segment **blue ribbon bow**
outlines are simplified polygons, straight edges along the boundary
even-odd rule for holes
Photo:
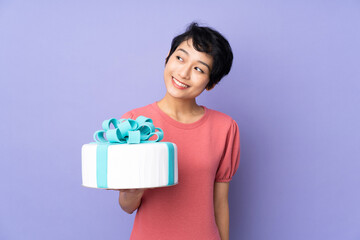
[[[163,132],[161,128],[156,128],[153,124],[152,119],[143,116],[139,116],[136,120],[130,119],[122,119],[118,120],[114,118],[103,121],[102,126],[103,130],[96,131],[94,134],[94,140],[99,143],[117,143],[122,144],[126,143],[131,144],[144,143],[157,142],[163,140]],[[154,135],[158,136],[156,140],[147,140]]]
[[[94,134],[94,139],[97,143],[96,158],[96,166],[97,188],[107,188],[108,186],[107,180],[108,156],[108,147],[113,144],[123,144],[127,143],[129,144],[146,143],[157,142],[163,140],[163,132],[161,128],[155,128],[152,119],[143,116],[139,116],[136,120],[130,119],[122,119],[118,120],[114,118],[103,121],[102,126],[103,130],[96,131]],[[174,147],[172,143],[162,142],[167,146],[169,155],[168,162],[168,185],[174,185],[174,163]],[[155,135],[157,136],[157,140],[147,140]]]

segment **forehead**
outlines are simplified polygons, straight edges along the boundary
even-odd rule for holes
[[[197,51],[194,47],[193,44],[192,39],[187,39],[189,40],[184,41],[177,47],[176,51],[182,50],[181,49],[186,51],[190,57],[194,58],[195,60],[199,60],[205,62],[209,65],[213,65],[212,64],[213,59],[212,56],[204,52]]]

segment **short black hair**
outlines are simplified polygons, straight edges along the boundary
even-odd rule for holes
[[[167,63],[170,57],[176,49],[182,42],[192,39],[193,45],[197,51],[204,52],[212,56],[213,60],[213,64],[212,69],[210,75],[210,79],[206,89],[210,89],[214,87],[223,77],[229,73],[231,68],[233,59],[233,55],[231,47],[229,43],[226,38],[217,31],[209,27],[200,27],[197,22],[192,22],[187,28],[185,32],[175,37],[172,41],[170,50],[169,54],[166,59],[165,64]]]

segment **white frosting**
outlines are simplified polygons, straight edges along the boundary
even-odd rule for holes
[[[169,159],[168,148],[165,143],[157,142],[159,143],[133,144],[120,144],[110,145],[108,148],[108,160],[107,179],[108,189],[114,189],[145,188],[168,186],[168,163]],[[97,144],[85,144],[82,148],[82,176],[83,186],[97,188],[96,165],[96,154]],[[177,149],[176,145],[174,143],[174,184],[178,184],[178,172]]]

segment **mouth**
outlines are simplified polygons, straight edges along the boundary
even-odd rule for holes
[[[172,77],[172,80],[175,86],[181,89],[185,89],[190,87],[190,86],[183,83],[176,79],[177,78]]]

